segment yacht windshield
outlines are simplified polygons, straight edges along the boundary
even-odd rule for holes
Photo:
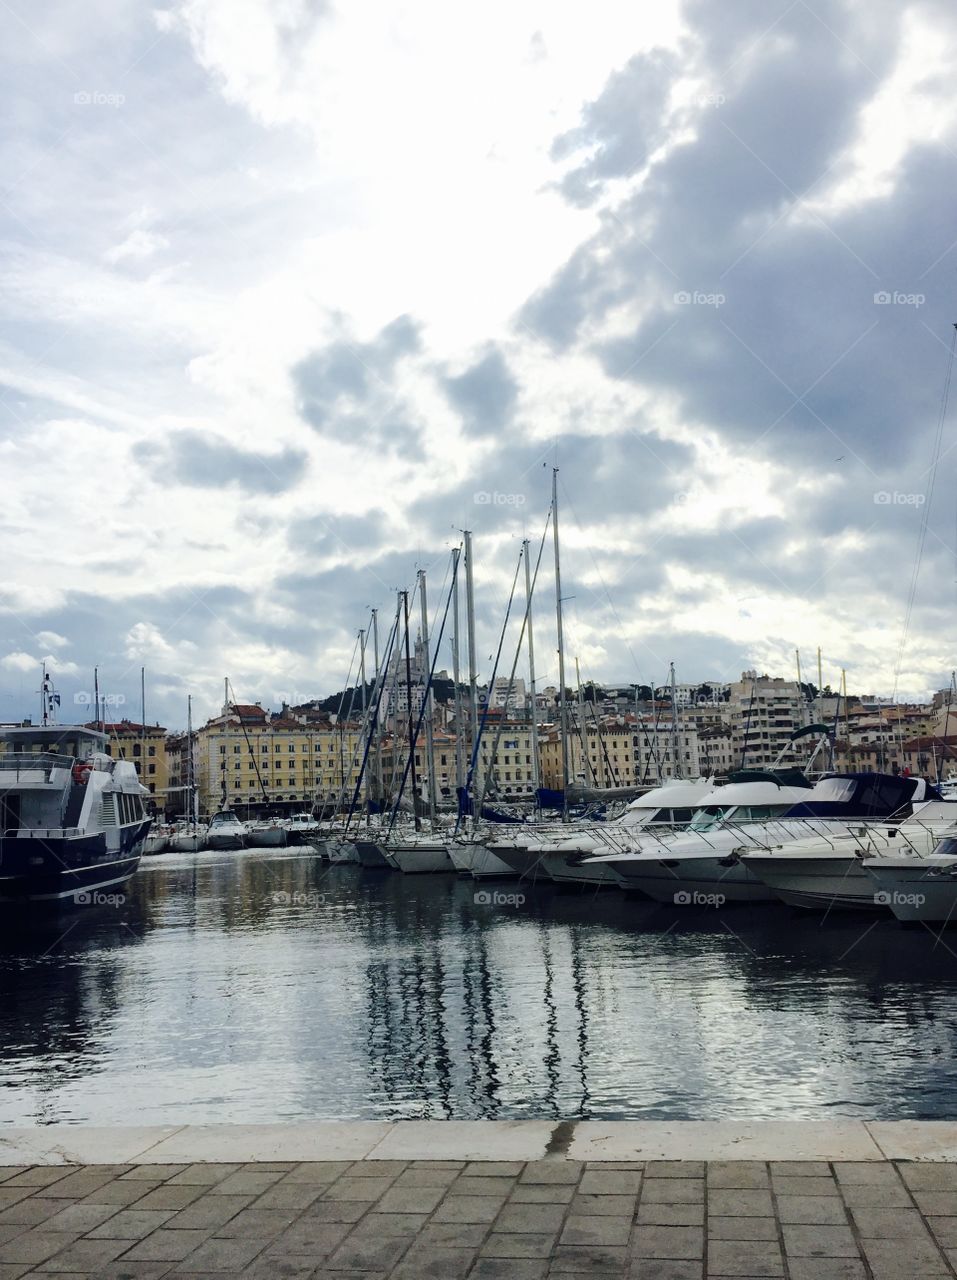
[[[957,856],[957,837],[951,836],[941,840],[934,850],[935,854],[942,855]]]
[[[688,827],[689,831],[705,831],[717,826],[731,813],[734,812],[734,806],[724,806],[710,805],[697,809]]]

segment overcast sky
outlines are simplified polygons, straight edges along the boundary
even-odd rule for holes
[[[542,537],[553,466],[559,466],[569,679],[578,656],[584,678],[662,683],[673,658],[680,680],[734,680],[746,666],[792,676],[796,647],[812,675],[821,644],[829,682],[846,666],[849,691],[921,695],[947,682],[954,663],[957,434],[947,416],[932,504],[927,502],[957,307],[957,21],[950,5],[889,0],[697,0],[671,5],[492,0],[472,9],[435,0],[187,0],[152,9],[133,0],[7,1],[3,7],[0,380],[3,416],[0,720],[37,712],[40,659],[52,663],[69,720],[100,666],[102,687],[137,715],[140,666],[147,667],[149,718],[181,725],[189,691],[201,716],[217,708],[226,674],[240,700],[300,700],[342,687],[357,630],[424,566],[435,613],[460,528],[474,529],[481,668],[488,674],[522,537]],[[541,679],[557,681],[551,554],[542,561],[536,637]],[[908,609],[923,518],[923,560]]]

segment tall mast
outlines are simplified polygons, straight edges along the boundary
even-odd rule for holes
[[[411,689],[411,662],[410,657],[408,592],[403,590],[400,594],[404,619],[405,634],[404,638],[409,740],[410,764],[415,828],[418,832],[421,828],[418,806],[417,783],[415,761],[416,738]]]
[[[140,773],[144,776],[147,772],[145,763],[146,757],[146,729],[145,706],[145,667],[141,667],[141,740]],[[142,776],[140,780],[142,784]]]
[[[540,787],[536,686],[532,613],[532,592],[530,562],[529,557],[530,545],[527,539],[523,543],[525,559],[526,603],[526,617],[529,667],[529,680],[531,703],[531,743],[533,792],[536,806],[538,805],[538,794]]]
[[[188,695],[187,712],[187,799],[188,811],[195,833],[196,819],[195,788],[193,758],[191,700],[191,695]]]
[[[40,691],[41,703],[41,726],[46,727],[48,723],[47,675],[45,660],[41,664],[41,687]]]
[[[360,663],[361,701],[361,720],[363,735],[366,730],[366,672],[365,663],[366,641],[366,629],[359,629]],[[366,821],[368,826],[370,820],[369,807],[366,803]]]
[[[478,674],[475,662],[475,583],[472,576],[472,530],[464,529],[463,534],[466,545],[466,627],[468,643],[468,757],[471,761],[478,733]]]
[[[373,775],[376,802],[382,807],[381,733],[381,715],[377,714],[376,718]],[[372,619],[373,655],[377,682],[384,682],[385,673],[380,673],[380,665],[378,631],[378,608],[371,609]],[[381,703],[381,691],[379,697]]]
[[[556,612],[559,670],[559,697],[562,767],[562,821],[567,822],[568,754],[568,732],[565,690],[564,646],[560,566],[559,520],[557,483],[558,469],[553,467],[552,501],[556,602]]]
[[[464,761],[463,710],[460,686],[460,611],[458,577],[458,568],[461,551],[457,547],[452,550],[453,604],[453,620],[452,651],[455,721],[455,750],[456,796],[459,804],[464,781]]]
[[[673,661],[670,665],[670,686],[672,710],[671,740],[672,772],[672,778],[681,778],[683,774],[680,758],[678,727],[678,717],[675,666]]]
[[[426,580],[426,572],[419,569],[418,573],[421,613],[421,622],[424,666],[426,683],[423,695],[423,712],[426,734],[426,751],[428,770],[428,798],[431,823],[434,829],[436,817],[436,789],[434,747],[434,735],[432,719],[432,698],[430,684],[431,663],[430,654]]]
[[[94,692],[95,712],[94,719],[98,729],[102,730],[100,711],[100,704],[98,678],[98,668],[94,666]]]

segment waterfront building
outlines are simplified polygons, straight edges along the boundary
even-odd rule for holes
[[[105,750],[116,759],[129,760],[135,764],[141,783],[147,787],[160,807],[164,807],[169,778],[169,771],[166,744],[167,730],[159,725],[144,725],[124,719],[117,722],[91,722],[85,727],[106,733],[110,739]]]

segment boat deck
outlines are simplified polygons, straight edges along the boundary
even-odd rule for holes
[[[0,1276],[149,1277],[299,1277],[371,1280],[616,1277],[620,1280],[706,1280],[710,1277],[781,1277],[785,1280],[895,1280],[905,1276],[954,1276],[957,1259],[957,1125],[929,1122],[851,1123],[685,1124],[570,1122],[434,1122],[171,1127],[163,1129],[85,1129],[68,1125],[0,1133]]]

